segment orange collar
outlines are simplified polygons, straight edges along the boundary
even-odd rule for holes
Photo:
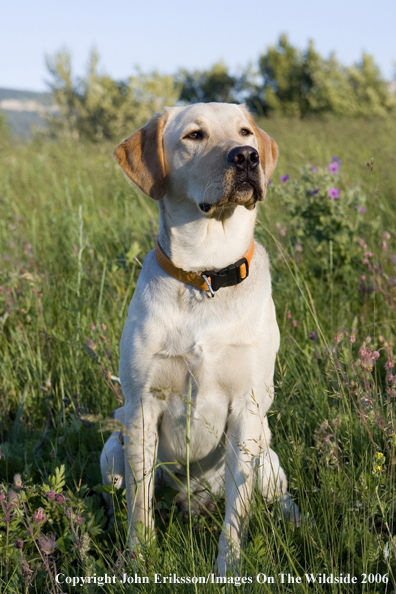
[[[155,254],[158,263],[165,272],[182,282],[189,284],[207,292],[213,297],[215,291],[222,287],[233,286],[243,281],[249,274],[249,268],[254,252],[254,240],[253,238],[248,251],[241,259],[225,268],[217,271],[213,270],[208,270],[201,273],[187,272],[180,268],[176,267],[166,255],[157,240],[155,248]]]

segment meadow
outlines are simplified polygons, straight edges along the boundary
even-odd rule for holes
[[[311,119],[262,120],[260,124],[279,144],[280,158],[265,203],[260,205],[256,237],[270,252],[274,299],[282,338],[275,374],[276,395],[270,414],[273,444],[289,479],[289,490],[303,513],[300,528],[284,520],[276,504],[270,507],[255,493],[240,575],[254,578],[237,588],[243,592],[394,592],[396,588],[396,529],[394,476],[396,460],[396,368],[395,364],[396,308],[396,124],[393,120]],[[109,415],[123,401],[118,376],[119,340],[144,256],[154,247],[158,225],[157,205],[126,181],[112,156],[112,143],[58,142],[37,138],[24,145],[0,139],[0,589],[1,593],[77,591],[72,585],[55,583],[55,576],[135,575],[135,568],[126,549],[126,505],[123,493],[114,493],[117,511],[114,527],[107,527],[98,456],[109,433]],[[157,592],[191,591],[208,592],[233,591],[235,587],[209,583],[183,586],[167,583],[153,585],[154,575],[208,576],[213,570],[224,505],[219,499],[214,515],[184,519],[173,503],[173,492],[164,488],[156,493],[157,543],[146,549],[146,566],[138,568],[139,575],[150,576],[150,584],[85,584],[85,592]],[[305,574],[357,577],[357,583],[308,583]],[[301,583],[285,583],[280,574],[302,577]],[[257,583],[257,574],[267,575],[267,582]]]

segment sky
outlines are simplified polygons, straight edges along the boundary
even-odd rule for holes
[[[95,46],[100,54],[100,71],[118,79],[124,79],[131,75],[137,65],[146,72],[156,69],[163,73],[175,73],[179,68],[196,69],[208,68],[221,59],[234,72],[250,63],[256,64],[259,56],[268,46],[276,43],[281,33],[287,33],[291,44],[305,50],[309,39],[313,39],[316,48],[325,58],[334,50],[339,61],[345,65],[351,65],[360,60],[363,51],[373,55],[385,79],[392,80],[396,73],[396,0],[274,0],[251,1],[233,0],[166,0],[95,0],[70,0],[63,2],[44,0],[21,0],[14,2],[3,0],[1,11],[0,44],[0,87],[38,91],[48,90],[47,82],[50,78],[45,65],[45,57],[67,48],[71,53],[74,73],[80,76],[84,74],[91,49]]]

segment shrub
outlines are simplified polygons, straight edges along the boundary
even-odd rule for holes
[[[301,265],[311,269],[316,276],[328,274],[331,269],[337,274],[341,275],[349,272],[351,267],[361,266],[360,250],[357,239],[362,232],[362,228],[365,224],[367,196],[358,188],[345,188],[339,172],[341,163],[337,157],[333,157],[333,161],[326,167],[313,167],[307,164],[303,169],[300,176],[294,179],[287,175],[281,176],[280,183],[272,185],[272,192],[287,215],[286,227],[282,227],[278,222],[278,228],[284,231],[280,234],[289,238],[289,244]],[[299,258],[299,253],[306,252],[304,259]],[[373,225],[373,219],[369,222]]]

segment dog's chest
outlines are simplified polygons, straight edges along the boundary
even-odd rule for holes
[[[253,366],[255,354],[250,341],[244,342],[244,332],[231,324],[225,324],[218,320],[204,327],[184,321],[181,325],[174,325],[173,331],[168,333],[159,352],[155,355],[151,372],[150,391],[156,398],[163,399],[163,412],[160,423],[160,446],[166,457],[184,462],[186,453],[186,433],[190,432],[191,460],[201,460],[217,447],[226,430],[228,416],[234,399],[252,391],[253,385]],[[188,406],[191,412],[188,416]]]

